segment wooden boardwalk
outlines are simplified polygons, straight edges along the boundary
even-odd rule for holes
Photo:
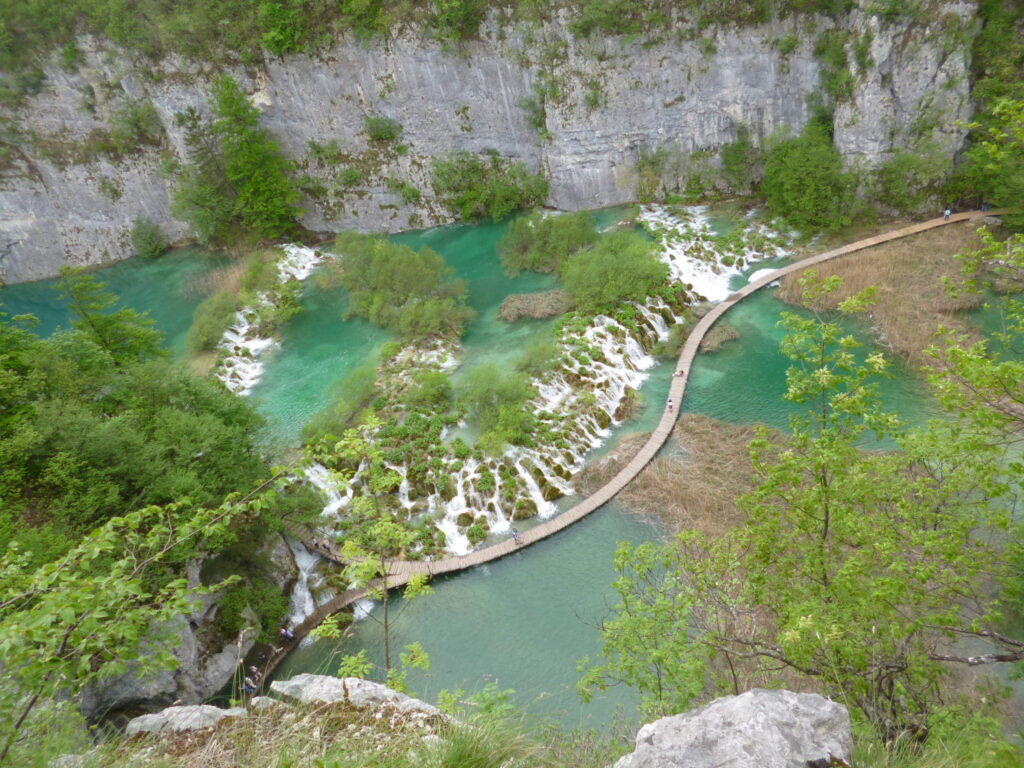
[[[948,224],[958,223],[980,215],[999,216],[1008,212],[1002,209],[986,212],[973,211],[951,215],[948,220],[941,217],[887,232],[812,256],[777,270],[749,284],[716,305],[699,321],[688,337],[679,355],[665,408],[657,426],[635,456],[609,482],[568,510],[520,534],[520,544],[509,539],[462,556],[451,556],[435,561],[391,561],[387,582],[388,589],[405,585],[414,574],[424,574],[430,577],[457,572],[499,559],[565,529],[605,504],[627,485],[655,457],[673,430],[684,395],[689,374],[703,338],[715,323],[738,302],[780,278],[841,256]],[[313,629],[325,619],[367,595],[367,588],[344,591],[322,605],[294,630],[295,638],[276,649],[266,663],[264,677]],[[312,547],[313,531],[292,525],[289,530],[308,548],[335,562],[343,562],[337,549],[331,546]]]

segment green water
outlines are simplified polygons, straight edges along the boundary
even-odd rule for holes
[[[107,285],[107,289],[120,297],[121,305],[148,312],[165,335],[167,343],[180,355],[184,352],[186,335],[196,307],[206,295],[200,279],[209,272],[228,263],[229,258],[193,249],[179,249],[153,260],[131,259],[95,271],[96,278]],[[0,310],[12,315],[33,314],[41,321],[35,331],[47,337],[59,328],[68,328],[72,320],[65,304],[57,299],[56,278],[0,288]]]
[[[584,706],[574,693],[577,660],[598,650],[598,633],[593,627],[614,603],[612,557],[618,540],[645,541],[660,535],[657,527],[623,511],[614,502],[566,531],[509,558],[434,583],[434,594],[411,603],[394,627],[394,646],[420,640],[432,657],[432,671],[412,674],[409,684],[416,693],[430,699],[442,688],[477,690],[490,680],[517,691],[517,701],[530,712],[552,717],[567,726],[603,727],[620,711],[635,720],[636,696],[620,687]],[[390,335],[360,320],[342,320],[346,302],[343,290],[323,288],[310,279],[303,297],[304,312],[283,326],[281,348],[268,353],[265,377],[253,393],[279,441],[293,443],[304,421],[331,401],[331,385],[374,356]],[[782,402],[787,362],[777,352],[782,333],[776,324],[780,310],[793,311],[765,291],[731,310],[725,319],[740,330],[742,338],[696,360],[683,408],[735,423],[761,422],[784,428],[793,407]],[[395,235],[394,239],[415,248],[428,245],[438,251],[467,283],[471,304],[478,314],[464,337],[467,367],[486,362],[510,366],[528,343],[549,333],[554,321],[522,321],[511,326],[497,319],[497,308],[508,293],[545,290],[558,285],[552,276],[528,274],[512,279],[503,274],[494,249],[505,227],[494,223],[468,227],[444,227]],[[224,261],[195,252],[179,252],[152,262],[128,261],[97,273],[130,307],[149,310],[158,325],[179,348],[200,295],[194,288],[195,279]],[[338,654],[365,650],[380,659],[380,629],[372,620],[358,621],[354,637],[344,644],[321,642],[300,649],[282,664],[277,677],[307,671],[334,671]],[[46,281],[0,289],[0,301],[10,313],[31,312],[40,316],[44,334],[69,321]],[[625,434],[652,430],[661,414],[673,367],[670,360],[652,370],[637,411],[595,455],[600,455]],[[882,387],[886,405],[919,422],[931,412],[918,383],[897,367]],[[598,213],[602,226],[616,220],[619,211]]]
[[[567,726],[598,727],[611,721],[619,708],[633,721],[637,700],[630,690],[617,687],[584,706],[574,691],[576,661],[598,649],[596,630],[591,626],[605,617],[614,596],[609,586],[613,578],[612,557],[618,540],[645,541],[656,535],[652,526],[610,504],[567,530],[508,558],[434,582],[434,594],[409,603],[403,615],[393,624],[393,648],[419,640],[431,656],[431,672],[414,671],[409,680],[412,690],[431,701],[440,689],[478,691],[488,680],[517,691],[516,702],[534,714],[548,716]],[[300,648],[287,658],[274,676],[280,678],[311,671],[333,672],[337,667],[336,654],[365,648],[377,663],[382,663],[381,626],[366,618],[356,623],[354,636],[345,646],[322,642]],[[392,608],[401,610],[401,600],[392,599]]]

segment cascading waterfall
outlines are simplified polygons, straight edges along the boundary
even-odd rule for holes
[[[314,612],[316,605],[312,592],[311,583],[312,577],[314,587],[319,585],[318,577],[314,572],[321,558],[307,549],[302,543],[286,536],[287,541],[292,552],[298,571],[298,579],[291,595],[289,615],[286,623],[293,628]]]
[[[277,344],[275,338],[259,336],[261,311],[275,305],[279,296],[272,290],[258,295],[254,304],[244,307],[236,313],[234,321],[225,332],[216,348],[224,355],[218,364],[215,374],[231,391],[244,396],[248,396],[263,376],[265,365],[262,357],[266,351]],[[277,262],[279,286],[293,280],[304,281],[325,258],[324,254],[309,247],[289,244],[282,247],[283,255]]]
[[[783,257],[789,254],[783,247],[784,239],[780,234],[761,224],[747,221],[742,241],[734,241],[728,250],[722,249],[711,227],[706,206],[690,206],[683,210],[685,218],[673,214],[661,206],[652,205],[642,207],[638,221],[660,240],[663,260],[669,265],[671,280],[690,285],[695,292],[712,302],[723,301],[731,292],[729,284],[732,277],[741,273],[745,265],[758,260]]]

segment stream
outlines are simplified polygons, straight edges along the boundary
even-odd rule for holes
[[[418,695],[432,701],[440,689],[477,691],[489,682],[517,691],[515,701],[527,711],[570,727],[601,728],[618,719],[635,722],[637,697],[631,690],[616,687],[584,706],[574,692],[577,660],[600,650],[596,626],[614,602],[612,557],[618,541],[642,542],[661,535],[657,523],[630,514],[613,502],[566,531],[503,560],[434,582],[432,594],[404,606],[394,597],[393,614],[404,611],[393,626],[393,648],[419,640],[431,656],[431,671],[410,673],[409,686]],[[251,393],[268,420],[268,440],[283,450],[295,445],[301,425],[332,400],[331,385],[372,358],[391,335],[359,319],[343,319],[346,300],[342,289],[326,289],[307,279],[302,301],[304,311],[281,328],[280,345],[264,353],[265,372]],[[784,429],[792,407],[782,401],[787,361],[778,353],[780,311],[794,311],[765,290],[732,309],[726,318],[742,335],[716,352],[698,356],[682,409],[738,424],[761,422]],[[508,367],[527,344],[553,327],[554,320],[521,321],[510,325],[497,319],[498,307],[507,294],[538,291],[558,286],[554,276],[528,273],[512,279],[503,273],[494,249],[506,225],[492,223],[473,226],[449,226],[392,236],[413,249],[427,245],[438,251],[467,283],[471,304],[478,314],[462,339],[468,366],[488,362]],[[179,355],[194,307],[203,299],[202,276],[225,265],[225,258],[190,250],[174,252],[154,261],[130,260],[96,273],[129,307],[148,310]],[[364,649],[378,663],[382,655],[376,605],[369,618],[357,621],[349,640],[306,642],[281,665],[274,676],[284,678],[303,672],[334,672],[340,656]],[[68,313],[52,289],[53,280],[0,288],[0,309],[11,314],[30,312],[40,317],[40,334],[68,325]],[[641,405],[588,460],[604,454],[621,436],[654,428],[671,380],[673,361],[659,361],[643,382]],[[885,405],[915,423],[933,414],[919,382],[897,365],[893,377],[881,383]],[[293,596],[293,614],[309,613],[316,594],[315,561],[297,550],[303,589]],[[596,213],[600,226],[614,222],[620,214],[614,210]],[[744,275],[784,262],[749,264]],[[744,285],[747,277],[736,273],[728,288]],[[557,502],[561,509],[578,499],[568,497]]]

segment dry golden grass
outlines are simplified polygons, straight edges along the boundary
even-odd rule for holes
[[[631,511],[659,518],[674,531],[695,530],[709,536],[716,536],[744,521],[734,498],[753,488],[753,471],[747,447],[755,435],[755,426],[737,426],[696,414],[681,414],[673,433],[673,437],[685,453],[681,455],[655,458],[616,498]],[[647,436],[637,435],[623,441],[617,449],[600,462],[584,471],[580,480],[581,490],[586,494],[605,484],[635,453]]]
[[[217,292],[226,291],[233,293],[237,293],[241,279],[247,269],[247,262],[243,259],[237,259],[223,267],[198,275],[190,279],[185,288],[186,296],[207,296]]]
[[[978,337],[979,331],[961,314],[978,306],[979,300],[974,296],[950,297],[941,282],[945,276],[955,282],[961,280],[955,254],[981,247],[974,224],[965,222],[942,227],[844,256],[816,267],[821,278],[838,274],[843,280],[843,288],[814,305],[816,309],[834,309],[840,301],[870,286],[877,287],[877,300],[870,313],[880,339],[902,358],[914,364],[922,362],[924,350],[933,344],[938,325],[967,334],[969,338]],[[782,278],[778,296],[784,300],[796,304],[802,303],[797,281],[799,273]]]
[[[740,338],[740,333],[735,327],[727,323],[719,321],[715,324],[702,340],[699,346],[700,352],[713,352],[718,350],[726,343]]]

